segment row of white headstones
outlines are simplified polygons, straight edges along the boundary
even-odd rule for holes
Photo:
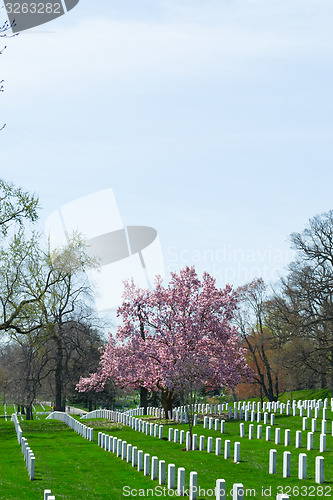
[[[93,429],[78,421],[66,413],[57,411],[50,413],[46,419],[56,419],[61,421],[70,427],[76,432],[89,441],[93,441]]]
[[[120,422],[148,435],[163,438],[163,425],[149,423],[135,417],[132,410],[126,413],[107,410],[96,410],[88,414],[83,418],[107,418],[117,422]],[[196,433],[192,435],[192,447],[190,441],[191,437],[188,431],[185,439],[185,431],[172,428],[169,428],[168,440],[181,443],[186,443],[187,450],[192,449],[197,450],[198,437]],[[221,425],[221,432],[225,433],[225,421],[210,417],[205,416],[203,426],[210,429],[214,428],[218,431]],[[320,483],[324,483],[324,467],[323,457],[316,457],[321,460],[316,460],[315,471],[316,482]],[[306,475],[307,459],[306,454],[300,454],[299,459],[299,468],[298,475],[299,479],[306,479]],[[326,435],[327,423],[324,419],[322,422],[322,433],[320,436],[320,453],[326,451]],[[237,463],[240,459],[240,442],[234,443],[234,461]],[[230,440],[225,440],[224,445],[224,458],[230,458]],[[213,437],[207,437],[207,453],[213,453]],[[221,455],[221,439],[216,437],[216,442],[215,451],[216,455]],[[199,436],[199,451],[205,450],[205,436]],[[301,448],[301,431],[296,431],[296,448]],[[308,433],[308,450],[313,449],[313,432]],[[285,446],[290,445],[290,429],[285,429]],[[275,444],[280,444],[280,428],[275,428]],[[266,429],[266,441],[271,441],[271,428],[269,425]],[[244,423],[240,423],[240,438],[245,437],[245,430]],[[253,439],[254,429],[254,425],[250,423],[249,430],[249,439]],[[262,436],[262,425],[258,425],[257,430],[257,437],[259,440]],[[290,477],[290,472],[287,465],[283,469],[284,473],[283,477]],[[284,455],[284,463],[288,464],[289,457],[288,452]],[[271,414],[271,425],[275,425],[275,414]],[[316,420],[312,419],[312,429],[316,431]],[[307,417],[303,417],[303,429],[307,428],[306,421]],[[269,421],[264,417],[264,423]],[[196,418],[193,423],[197,425]],[[316,464],[321,463],[319,468]],[[269,470],[274,468],[269,466]],[[276,460],[276,457],[271,459]],[[272,457],[275,456],[273,452]]]
[[[134,416],[127,413],[115,412],[104,410],[100,411],[96,410],[95,415],[87,414],[87,418],[97,416],[96,413],[102,413],[104,418],[110,418],[116,421],[123,421],[137,430],[148,433],[157,437],[156,429],[157,425],[147,423],[136,418],[130,419]],[[245,420],[248,420],[248,413],[251,409],[251,421],[254,421],[255,404],[243,403],[241,408],[239,402],[237,407],[235,403],[232,416],[232,408],[228,408],[228,405],[208,406],[198,405],[194,409],[199,411],[206,410],[222,412],[228,409],[230,418],[238,418],[237,414],[239,409],[239,418],[243,417],[243,410],[245,410]],[[58,418],[64,422],[80,434],[87,439],[92,440],[92,429],[85,426],[65,413],[59,412],[54,412],[47,418]],[[319,410],[323,405],[323,416],[327,417],[327,399],[324,403],[312,401],[295,404],[293,404],[293,414],[296,415],[296,410],[298,405],[301,417],[304,412],[304,408],[307,409],[307,415],[311,417],[311,411],[314,407],[316,417],[318,416]],[[316,462],[316,482],[324,482],[324,466],[323,457],[317,457]],[[285,405],[277,403],[263,405],[263,410],[274,411],[280,408],[281,415],[286,407],[286,415],[290,414],[290,404]],[[188,408],[183,407],[174,410],[172,415],[176,421],[182,421],[185,414],[185,421],[187,421],[187,412]],[[271,474],[276,468],[276,450],[270,450],[270,455],[269,470]],[[290,452],[284,452],[284,474],[288,474],[288,469],[290,472]],[[178,429],[169,428],[169,440],[178,441]],[[240,443],[235,443],[234,461],[239,461],[240,451]],[[301,453],[300,460],[300,470],[302,470],[304,475],[304,463],[306,468],[306,455]],[[230,440],[225,440],[225,458],[230,457]],[[204,426],[206,429],[209,421],[209,428],[212,428],[213,418],[204,417]],[[216,454],[220,454],[221,450],[221,438],[216,438]],[[212,438],[209,436],[207,444],[207,451],[212,453]],[[148,414],[155,414],[162,409],[150,408]],[[200,444],[199,449],[204,449],[204,436],[200,436]],[[192,447],[196,450],[196,442],[197,435],[194,433]],[[190,434],[186,432],[186,443],[188,450],[190,446],[188,441],[190,438]],[[258,407],[257,421],[260,421],[260,403]],[[163,433],[163,426],[159,426],[159,438]],[[180,442],[184,442],[183,432],[185,431],[181,431],[180,436]],[[143,409],[136,409],[135,413],[141,415]],[[221,422],[221,431],[224,432],[224,421]],[[324,447],[324,438],[321,438],[321,447]],[[272,414],[270,423],[274,425],[274,419]],[[267,415],[264,414],[264,423],[267,423]],[[306,416],[303,420],[303,430],[306,420]],[[216,423],[219,419],[215,419],[215,430],[216,428]],[[32,457],[28,449],[28,457]],[[24,443],[24,449],[29,448]],[[129,421],[134,419],[134,427],[132,422]],[[173,437],[173,431],[175,431],[175,436]],[[28,459],[28,464],[32,462]]]
[[[307,420],[311,415],[311,411],[315,409],[315,417],[319,417],[319,410],[323,408],[322,434],[320,436],[320,453],[326,451],[327,411],[328,400],[312,400],[282,404],[278,402],[264,404],[263,409],[276,411],[280,409],[280,415],[286,410],[286,414],[290,415],[290,407],[293,411],[293,415],[297,416],[297,408],[303,419],[302,431],[307,429]],[[163,437],[163,426],[159,425],[159,433],[157,424],[149,424],[137,418],[133,419],[133,414],[142,414],[142,408],[124,413],[105,410],[98,410],[85,417],[102,416],[129,425],[134,429],[156,437]],[[245,419],[249,420],[247,412],[251,409],[251,421],[261,421],[260,406],[259,402],[257,415],[255,415],[255,403],[242,403],[234,404],[233,418],[237,418],[238,407],[242,404],[240,410],[245,409]],[[315,464],[315,481],[320,484],[324,482],[324,457],[316,457]],[[204,416],[204,428],[212,429],[214,424],[215,430],[219,430],[219,425],[221,421],[221,432],[225,432],[225,421]],[[301,453],[299,456],[298,479],[306,479],[307,473],[307,454]],[[290,477],[291,452],[283,452],[283,477]],[[269,459],[269,473],[276,473],[277,450],[270,450]],[[185,414],[184,422],[187,421],[186,406],[173,410],[173,416],[176,421],[182,421]],[[312,431],[307,434],[307,450],[313,449],[313,434],[316,430],[316,418],[312,418]],[[169,428],[169,441],[178,442],[178,429]],[[234,461],[238,463],[240,454],[240,443],[235,443]],[[224,458],[230,458],[230,441],[225,440]],[[296,431],[296,448],[301,448],[301,431]],[[285,429],[285,446],[290,445],[290,429]],[[215,451],[217,455],[221,454],[221,440],[217,437]],[[196,409],[213,411],[212,405],[197,405]],[[275,443],[280,445],[280,428],[275,428]],[[161,410],[157,408],[149,408],[149,415],[158,415]],[[214,409],[219,412],[228,409],[227,405],[217,405]],[[266,427],[266,440],[271,441],[271,427]],[[212,438],[208,437],[207,451],[212,453]],[[257,439],[262,438],[262,425],[257,426]],[[197,434],[193,435],[192,449],[197,449]],[[204,450],[204,436],[200,436],[199,450]],[[250,423],[249,430],[249,438],[253,439],[254,426]],[[240,436],[245,437],[244,424],[240,424]],[[190,435],[186,433],[186,448],[190,449],[189,439]],[[180,431],[180,443],[184,443],[184,431]],[[268,413],[264,412],[264,423],[268,424]],[[271,414],[271,425],[275,425],[275,414]],[[194,415],[194,425],[197,425],[197,415]],[[238,417],[243,417],[241,410]],[[305,410],[308,417],[303,417]],[[332,436],[333,434],[333,422],[332,424]]]
[[[35,480],[35,457],[33,452],[29,446],[27,439],[23,435],[21,427],[19,422],[17,412],[11,415],[11,420],[14,424],[16,432],[18,442],[21,447],[30,479],[31,480]],[[56,418],[64,422],[74,430],[85,438],[91,441],[93,440],[93,429],[86,426],[65,413],[59,412],[55,412],[50,414],[47,418]],[[48,496],[50,490],[45,490]],[[44,495],[45,498],[45,492]]]
[[[112,451],[119,457],[128,462],[132,462],[132,467],[137,467],[139,471],[143,470],[145,476],[150,476],[152,480],[156,480],[158,475],[159,484],[165,484],[166,477],[165,460],[158,460],[158,457],[152,457],[150,467],[150,454],[143,452],[125,441],[113,437],[100,432],[98,435],[98,445],[108,451]],[[189,488],[185,491],[185,468],[181,467],[177,469],[177,493],[180,495],[188,495],[190,500],[196,500],[198,491],[197,480],[197,473],[194,471],[190,472]],[[174,464],[168,464],[167,473],[167,483],[168,489],[176,489],[176,470]],[[224,500],[226,497],[226,486],[224,478],[216,481],[215,494],[216,500]],[[234,500],[243,500],[244,496],[244,486],[240,483],[234,483],[230,494]],[[79,431],[73,422],[74,419],[68,415],[61,412],[53,412],[52,417],[60,420],[69,425],[74,430]],[[279,500],[289,499],[289,495],[278,494],[276,498]],[[98,411],[94,413],[94,417],[102,417],[101,413],[106,417],[105,411]],[[116,411],[117,415],[117,420],[120,419],[120,415],[127,416]],[[78,432],[84,437],[86,432]],[[151,429],[150,424],[147,428]]]
[[[241,401],[235,402],[232,406],[228,403],[224,403],[216,405],[210,404],[197,404],[191,405],[191,409],[194,413],[207,414],[215,414],[220,415],[227,412],[229,418],[249,420],[256,412],[260,415],[261,412],[270,412],[283,414],[296,416],[298,411],[300,416],[304,416],[311,417],[311,412],[314,411],[315,418],[319,418],[319,412],[323,407],[323,419],[326,419],[328,407],[328,399],[320,400],[288,401],[286,404],[281,402],[265,402],[261,403]],[[190,405],[174,408],[169,414],[170,419],[181,422],[187,420],[187,413],[190,407]],[[164,418],[164,410],[158,407],[148,407],[148,416],[154,416],[160,418]],[[139,407],[139,415],[144,415],[144,409]],[[331,412],[333,407],[333,398],[331,398]]]
[[[24,419],[21,412],[16,411],[16,406],[14,402],[13,406],[14,412],[17,416],[19,419],[20,417],[23,422]],[[35,413],[35,417],[39,420],[38,412],[35,406],[32,403],[33,412]],[[4,411],[5,421],[7,421],[8,416],[6,411],[7,407],[6,402],[4,405]],[[46,412],[45,408],[42,403],[39,403],[43,409],[45,414],[49,412]]]
[[[157,469],[158,473],[159,484],[165,484],[165,460],[158,460],[158,457],[152,457],[151,462],[151,470],[149,473],[150,461],[150,455],[126,442],[103,433],[99,433],[98,440],[98,444],[107,451],[112,451],[119,457],[132,463],[132,466],[144,471],[144,475],[151,475],[152,480],[157,479]],[[134,430],[156,437],[163,438],[163,425],[150,423],[136,417],[136,414],[142,415],[142,412],[137,409],[126,412],[107,410],[94,410],[81,418],[105,418],[129,426]],[[190,474],[190,486],[189,491],[184,493],[185,475],[185,468],[178,468],[177,481],[177,493],[179,496],[186,494],[195,500],[198,489],[197,482],[197,473],[193,471]],[[181,444],[186,442],[186,446],[187,450],[191,449],[191,437],[190,433],[179,429],[169,428],[168,435],[168,440]],[[226,488],[224,479],[217,479],[215,490],[216,500],[225,500]],[[244,489],[243,485],[239,483],[235,483],[230,492],[232,498],[239,500],[244,498]],[[168,489],[175,488],[175,464],[168,464]],[[234,461],[237,463],[240,459],[240,442],[234,443]],[[224,459],[230,458],[230,440],[224,441]],[[207,437],[207,453],[213,453],[213,437]],[[216,438],[215,455],[221,455],[221,438]],[[193,434],[192,439],[192,449],[197,449],[198,438],[197,434]],[[204,451],[205,436],[200,436],[199,441],[199,450]],[[191,492],[191,477],[195,477],[195,484]],[[290,496],[284,495],[278,495],[277,499],[286,499]],[[224,432],[224,422],[222,420],[221,431]]]
[[[35,476],[35,457],[33,452],[29,446],[28,447],[28,442],[26,438],[22,436],[22,431],[16,414],[15,413],[11,415],[11,419],[14,423],[18,441],[19,445],[21,445],[22,452],[25,460],[30,480],[34,480]]]
[[[143,471],[144,476],[150,476],[152,481],[158,480],[158,484],[161,486],[166,484],[166,464],[165,460],[159,460],[157,456],[151,457],[149,453],[145,453],[126,441],[114,437],[101,432],[98,433],[98,445],[106,451],[112,452],[122,459],[129,463],[139,471]],[[185,488],[185,475],[186,471],[184,467],[177,468],[177,479],[176,476],[176,465],[171,463],[167,465],[167,490],[176,490],[177,496],[188,496],[190,500],[196,500],[200,494],[200,489],[197,484],[197,472],[191,471],[189,477],[189,487]],[[216,500],[224,500],[228,495],[226,488],[226,481],[223,479],[217,479],[215,489],[215,496]],[[244,496],[244,487],[242,483],[234,483],[230,491],[230,496],[235,500],[243,500]],[[277,494],[277,500],[289,499],[288,495]]]
[[[241,401],[237,403],[235,402],[232,407],[228,402],[218,405],[208,404],[195,404],[191,406],[182,406],[175,408],[169,412],[169,418],[175,421],[183,422],[187,423],[189,408],[194,414],[194,419],[196,413],[203,414],[213,414],[220,415],[227,412],[229,418],[238,419],[247,421],[249,420],[254,421],[256,417],[259,423],[261,420],[262,412],[264,412],[264,420],[266,418],[265,413],[277,413],[296,416],[307,417],[310,418],[313,410],[315,418],[319,418],[319,413],[322,409],[322,418],[326,420],[328,409],[328,399],[320,400],[289,401],[285,404],[280,402],[268,402],[260,403]],[[134,409],[123,412],[117,412],[109,410],[95,410],[87,415],[92,415],[97,412],[101,412],[107,415],[109,413],[122,413],[135,416],[144,416],[144,407]],[[159,407],[147,407],[147,416],[154,416],[157,418],[164,418],[164,410]],[[333,411],[333,398],[330,399],[331,411]]]

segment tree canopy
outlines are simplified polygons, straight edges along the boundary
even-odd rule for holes
[[[117,312],[122,321],[115,338],[110,337],[101,359],[99,371],[88,378],[81,379],[77,390],[102,389],[108,379],[113,378],[118,385],[134,388],[143,387],[155,392],[167,413],[174,401],[180,394],[203,388],[227,386],[232,388],[242,380],[242,376],[248,378],[250,374],[242,350],[239,346],[237,330],[231,324],[237,300],[237,295],[228,284],[223,291],[217,288],[214,279],[206,272],[200,281],[194,268],[187,267],[178,273],[172,273],[170,282],[164,287],[161,278],[156,279],[154,291],[137,288],[133,282],[126,283],[123,303]]]

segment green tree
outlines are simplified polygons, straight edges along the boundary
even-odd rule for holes
[[[93,314],[91,288],[86,276],[83,271],[91,266],[96,267],[96,261],[88,256],[83,241],[78,235],[74,235],[66,247],[46,254],[42,265],[31,286],[31,293],[35,294],[36,300],[32,307],[37,307],[40,319],[39,332],[48,339],[48,345],[53,344],[52,348],[55,396],[55,410],[64,411],[66,403],[66,397],[65,386],[71,349],[74,345],[67,340],[73,332],[84,331],[91,328],[96,319]]]
[[[38,272],[38,260],[39,244],[37,236],[32,233],[28,239],[25,230],[27,225],[36,221],[38,217],[39,202],[37,197],[10,183],[0,178],[0,331],[6,332],[13,330],[23,333],[27,325],[27,320],[28,311],[37,300],[32,296],[26,284],[31,272]],[[30,331],[31,321],[28,330]]]
[[[21,187],[17,187],[12,183],[8,182],[3,179],[0,179],[0,231],[3,237],[8,235],[9,229],[13,227],[17,230],[17,226],[23,226],[28,221],[35,222],[38,217],[39,200],[37,196],[24,191]]]

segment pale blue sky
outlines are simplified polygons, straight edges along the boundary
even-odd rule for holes
[[[206,269],[216,276],[221,287],[227,280],[237,286],[259,275],[274,281],[290,259],[288,236],[292,231],[302,231],[310,217],[333,208],[332,183],[332,106],[333,40],[332,29],[333,3],[329,0],[131,0],[100,0],[96,2],[80,0],[79,5],[64,17],[8,41],[8,48],[0,58],[1,78],[5,78],[6,92],[0,96],[0,119],[8,124],[0,136],[1,176],[37,193],[43,207],[41,222],[56,208],[79,197],[109,187],[113,189],[125,224],[150,225],[158,230],[165,257],[166,271],[195,263],[199,271]]]

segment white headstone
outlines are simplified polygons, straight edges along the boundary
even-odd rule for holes
[[[225,480],[223,479],[218,479],[216,482],[216,500],[225,500],[226,496],[226,487]]]
[[[184,495],[185,485],[185,468],[181,467],[178,468],[177,479],[177,489],[178,495],[182,496]]]
[[[137,456],[138,466],[137,464],[138,471],[142,471],[143,469],[143,451],[141,450],[139,450],[137,454]]]
[[[193,434],[192,439],[192,450],[197,450],[197,434]]]
[[[284,453],[283,451],[283,478],[290,477],[291,469],[291,454],[289,451],[285,451]]]
[[[270,451],[269,458],[269,474],[275,474],[277,469],[277,452],[275,449],[271,449]]]
[[[161,485],[165,484],[165,462],[164,460],[160,460],[159,463],[159,485]]]
[[[307,450],[312,450],[313,448],[313,433],[311,432],[310,431],[307,435]]]
[[[225,440],[224,453],[224,458],[226,459],[230,458],[230,440]]]
[[[320,437],[320,453],[322,453],[326,451],[326,434],[321,434]]]
[[[298,476],[299,479],[306,479],[307,475],[307,455],[304,453],[300,453],[302,454],[299,454]]]
[[[272,427],[268,426],[266,428],[266,441],[270,441],[271,439],[271,428]]]
[[[137,467],[138,461],[138,451],[136,446],[133,446],[132,451],[132,467]]]
[[[242,483],[236,483],[234,484],[233,485],[233,500],[243,500],[244,496],[244,488]]]
[[[312,425],[311,429],[313,433],[316,432],[316,418],[312,418]]]
[[[158,470],[157,472],[158,466],[158,458],[157,456],[153,456],[152,458],[151,469],[151,478],[152,480],[156,480],[157,478]]]
[[[235,442],[234,447],[234,461],[235,463],[239,463],[240,459],[240,442]]]
[[[315,482],[319,484],[324,483],[324,457],[317,456],[316,458],[315,465]]]
[[[221,438],[216,438],[216,442],[215,453],[217,455],[221,455],[221,440],[222,442]]]
[[[284,439],[285,446],[289,446],[290,444],[290,429],[285,429],[285,441]]]
[[[189,500],[197,500],[197,473],[195,472],[190,472],[190,476],[189,495]]]
[[[200,451],[204,451],[204,446],[205,436],[201,435],[199,441],[199,449]]]
[[[168,489],[170,489],[170,490],[175,488],[175,465],[173,464],[168,464]]]

